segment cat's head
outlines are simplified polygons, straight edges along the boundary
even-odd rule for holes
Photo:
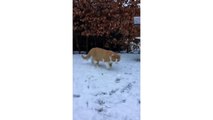
[[[112,61],[117,63],[118,62],[120,61],[120,55],[116,53],[113,53],[111,57],[112,57]]]

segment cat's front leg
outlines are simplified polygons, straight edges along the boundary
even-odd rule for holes
[[[105,62],[106,68],[109,69],[112,67],[112,63],[108,62]]]
[[[109,63],[109,67],[111,68],[112,67],[112,63]]]

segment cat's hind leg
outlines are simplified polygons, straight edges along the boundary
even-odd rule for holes
[[[94,61],[93,57],[91,60],[92,65],[93,64],[95,64]]]
[[[95,67],[99,67],[99,61],[94,60]]]

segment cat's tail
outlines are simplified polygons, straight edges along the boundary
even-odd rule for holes
[[[89,54],[85,55],[82,55],[82,58],[87,60],[92,56]]]

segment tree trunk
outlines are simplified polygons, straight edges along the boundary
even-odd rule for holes
[[[95,47],[97,47],[97,37],[95,35]]]
[[[88,35],[86,38],[86,50],[88,54]]]
[[[78,33],[78,35],[77,39],[78,37],[77,41],[79,54],[81,53],[79,42],[79,40],[81,40],[81,37]],[[80,39],[79,38],[80,36]]]
[[[76,41],[76,47],[79,53],[80,53],[79,42],[79,35],[77,34],[75,39]]]
[[[129,51],[129,45],[127,45],[126,48],[126,53],[130,52]]]

